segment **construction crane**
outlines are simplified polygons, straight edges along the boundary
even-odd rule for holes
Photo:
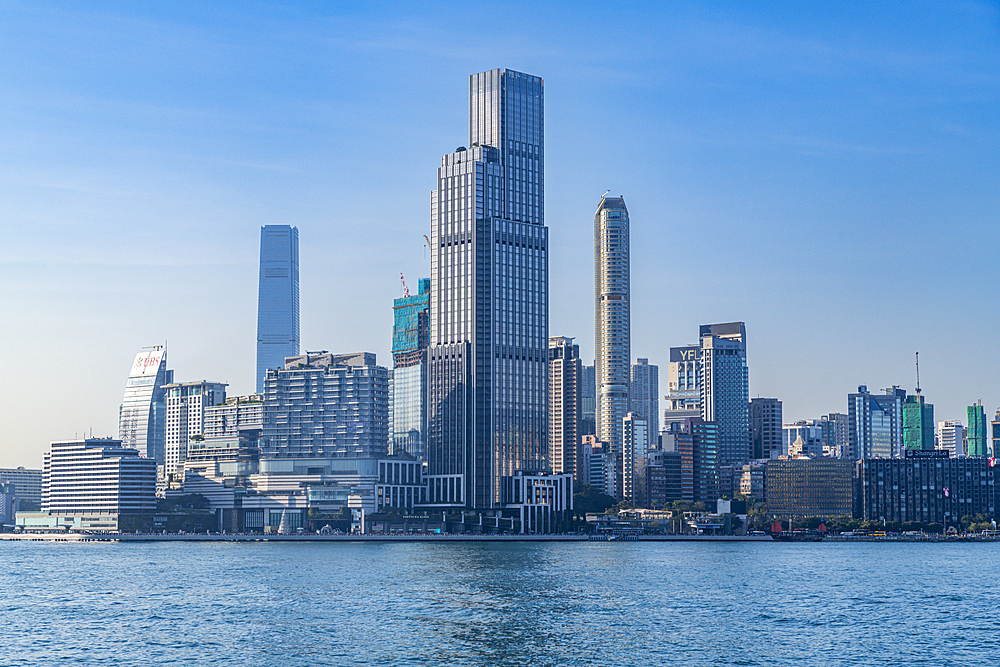
[[[401,280],[404,292],[404,297],[409,297],[410,295],[408,287],[406,285],[404,277],[402,273],[400,275],[400,280]]]

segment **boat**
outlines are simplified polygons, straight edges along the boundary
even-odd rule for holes
[[[826,530],[825,523],[821,523],[818,529],[793,529],[789,519],[789,530],[784,530],[781,524],[780,520],[776,519],[772,525],[770,533],[773,540],[787,542],[815,542],[822,541],[826,535]]]

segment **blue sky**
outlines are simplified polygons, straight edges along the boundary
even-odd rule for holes
[[[429,193],[441,155],[467,143],[467,76],[502,66],[543,76],[546,84],[546,221],[550,229],[550,334],[576,336],[585,360],[593,357],[593,213],[604,190],[625,196],[632,220],[633,355],[660,364],[664,389],[668,346],[692,343],[702,322],[747,321],[751,394],[781,398],[787,422],[846,410],[846,394],[861,384],[914,386],[913,352],[921,352],[921,384],[939,419],[965,419],[964,406],[981,398],[990,416],[1000,404],[995,286],[1000,179],[1000,15],[995,3],[635,3],[621,9],[598,3],[442,3],[339,7],[339,3],[185,3],[1,3],[0,11],[0,299],[5,317],[0,318],[0,466],[39,466],[49,441],[90,433],[114,436],[127,371],[138,348],[166,340],[176,379],[229,381],[231,395],[253,391],[259,226],[288,223],[300,227],[302,347],[340,352],[367,350],[390,365],[392,307],[402,271],[411,285],[429,272],[422,236],[429,228]]]

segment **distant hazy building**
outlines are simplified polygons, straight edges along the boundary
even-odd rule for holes
[[[783,442],[785,450],[789,456],[799,456],[822,457],[824,452],[823,427],[815,420],[802,420],[792,424],[783,425]]]
[[[394,300],[393,313],[394,317],[392,350],[393,358],[393,368],[390,389],[390,451],[394,454],[404,452],[422,461],[426,455],[427,411],[427,351],[429,342],[430,278],[418,280],[418,294],[404,296]]]
[[[991,456],[995,458],[1000,458],[1000,410],[997,410],[994,420],[990,421],[991,445]]]
[[[0,468],[0,482],[13,484],[13,494],[20,501],[25,501],[33,505],[40,506],[42,497],[43,471],[38,469],[27,469],[23,467],[16,468]]]
[[[971,457],[951,458],[948,451],[934,450],[906,449],[903,458],[889,458],[868,459],[857,462],[858,498],[856,518],[871,521],[942,523],[945,527],[957,525],[963,517],[984,514],[990,518],[996,515],[996,500],[995,469],[986,457]]]
[[[975,405],[967,406],[967,413],[968,427],[966,433],[966,448],[968,456],[987,456],[989,452],[987,444],[988,438],[986,418],[984,409],[980,399]]]
[[[937,445],[936,449],[948,451],[951,457],[966,456],[965,433],[965,429],[960,420],[946,420],[937,423]]]
[[[924,395],[918,394],[905,397],[902,407],[902,425],[903,445],[906,450],[923,450],[927,451],[934,450],[934,436],[935,426],[933,405],[925,402]]]
[[[853,463],[849,460],[825,458],[768,460],[765,466],[765,495],[768,514],[784,517],[822,517],[851,516],[853,512]]]
[[[787,453],[783,444],[782,421],[782,404],[780,400],[773,398],[758,398],[751,399],[749,408],[750,418],[751,458],[757,460],[761,459],[774,458]]]
[[[902,431],[902,405],[906,395],[906,391],[896,387],[886,390],[884,394],[871,394],[865,385],[860,385],[857,393],[848,394],[849,438],[849,452],[847,458],[855,459],[868,458],[889,458],[900,454],[903,448]]]
[[[632,414],[646,420],[648,437],[647,448],[653,446],[659,432],[659,387],[658,366],[649,364],[648,359],[640,358],[631,367],[630,375],[629,410]]]
[[[554,474],[572,474],[577,481],[586,482],[582,475],[582,463],[580,453],[581,438],[579,428],[582,366],[579,357],[579,346],[573,343],[573,338],[557,336],[549,338],[549,464]]]
[[[284,369],[268,371],[265,378],[263,438],[261,447],[263,455],[275,457],[363,458],[383,458],[387,453],[388,413],[388,370],[376,364],[376,357],[373,353],[333,354],[323,351],[287,358]]]
[[[119,437],[124,447],[137,449],[140,455],[163,464],[165,459],[165,395],[162,387],[173,382],[173,371],[166,369],[166,349],[161,346],[154,346],[146,351],[140,351],[136,356],[129,375],[119,415]]]
[[[743,321],[718,324],[702,325],[700,329],[701,350],[700,385],[702,418],[706,421],[718,423],[719,441],[719,465],[726,466],[745,463],[750,457],[749,392],[746,341],[746,329]]]
[[[266,225],[261,228],[257,335],[256,392],[263,393],[265,370],[282,368],[286,357],[298,355],[300,342],[299,298],[299,241],[297,228],[286,225]]]
[[[183,464],[187,457],[188,445],[191,438],[197,436],[204,437],[204,420],[205,408],[226,402],[226,383],[200,381],[196,382],[171,384],[163,386],[166,396],[166,431],[165,470],[166,476],[182,474]]]
[[[581,385],[581,410],[580,435],[596,435],[596,378],[594,365],[582,366]]]
[[[597,403],[597,436],[617,453],[622,451],[622,421],[629,410],[630,363],[630,261],[629,215],[623,199],[619,197],[602,197],[595,216],[594,232],[595,250],[595,355]]]

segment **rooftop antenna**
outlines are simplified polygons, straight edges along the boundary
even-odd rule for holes
[[[921,392],[919,381],[919,352],[916,352],[916,389],[915,391],[918,396]]]

